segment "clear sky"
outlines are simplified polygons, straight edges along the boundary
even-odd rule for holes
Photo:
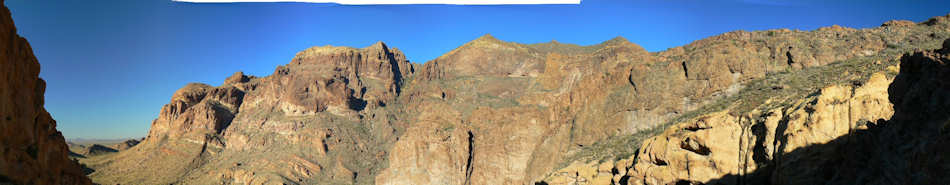
[[[346,6],[326,4],[278,3],[200,4],[174,2],[167,0],[65,0],[61,1],[7,0],[20,35],[28,39],[42,66],[41,77],[47,80],[46,108],[58,122],[58,128],[68,138],[119,138],[144,136],[162,106],[168,102],[174,91],[192,81],[218,85],[233,72],[239,71],[258,76],[270,75],[276,66],[288,63],[296,52],[312,46],[333,45],[365,47],[379,40],[402,50],[411,62],[424,63],[488,32],[499,39],[524,43],[535,43],[553,40],[584,45],[595,44],[620,35],[650,51],[659,51],[728,31],[784,28],[810,30],[834,24],[859,28],[875,27],[888,20],[905,19],[917,22],[950,13],[950,4],[945,1],[803,0],[585,0],[579,5],[516,5],[494,6],[420,5]]]

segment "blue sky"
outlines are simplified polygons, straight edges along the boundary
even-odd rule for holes
[[[270,75],[276,66],[288,63],[296,52],[312,46],[333,45],[365,47],[379,40],[402,50],[412,62],[423,63],[486,33],[503,40],[525,43],[556,41],[586,45],[595,44],[621,35],[653,52],[683,45],[695,40],[729,31],[783,28],[810,30],[834,24],[860,28],[875,27],[888,20],[905,19],[917,22],[950,13],[950,3],[939,1],[904,1],[846,0],[829,2],[813,0],[797,1],[771,0],[675,0],[663,1],[617,0],[585,0],[579,5],[523,5],[489,6],[424,5],[349,6],[322,4],[284,3],[195,4],[158,0],[70,0],[58,1],[8,0],[4,3],[11,9],[19,34],[29,40],[42,66],[41,77],[47,80],[46,107],[58,122],[58,128],[68,138],[109,138],[142,137],[175,90],[190,82],[199,82],[218,85],[233,72],[239,71],[258,76]]]

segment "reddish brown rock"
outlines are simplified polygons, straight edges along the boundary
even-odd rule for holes
[[[253,102],[248,108],[255,108],[259,105],[271,105],[289,115],[305,115],[327,111],[337,114],[346,114],[353,111],[360,111],[368,107],[384,106],[394,101],[401,91],[403,80],[413,72],[412,67],[401,52],[396,49],[391,49],[380,41],[370,47],[359,49],[344,47],[315,47],[299,52],[290,64],[278,67],[273,75],[260,80],[259,92],[248,97],[248,101]]]
[[[61,133],[56,130],[56,122],[44,108],[45,82],[39,78],[40,66],[28,42],[23,38],[16,34],[16,29],[8,9],[4,6],[0,11],[0,58],[0,149],[0,183],[27,184],[92,184],[81,171],[79,164],[69,159],[69,152],[65,141]]]
[[[333,47],[315,47],[302,51],[287,65],[277,67],[273,75],[262,77],[251,77],[239,72],[224,80],[222,85],[216,87],[204,84],[189,84],[177,91],[154,122],[147,138],[133,148],[119,153],[101,165],[90,175],[99,183],[143,184],[189,183],[301,183],[306,184],[317,183],[346,184],[372,182],[379,163],[385,159],[385,147],[396,140],[397,131],[393,126],[399,122],[392,113],[398,109],[389,108],[402,91],[404,80],[413,73],[413,68],[400,51],[380,42],[365,48]],[[168,161],[186,161],[172,164]]]
[[[633,164],[608,161],[602,163],[575,161],[569,166],[558,170],[542,180],[547,184],[901,184],[945,184],[950,182],[942,173],[948,170],[947,140],[950,136],[946,131],[950,119],[946,106],[950,105],[946,93],[950,88],[945,82],[949,71],[950,53],[947,48],[909,53],[900,57],[900,72],[894,77],[889,77],[882,72],[875,73],[864,81],[827,86],[801,99],[784,99],[776,96],[769,100],[788,101],[778,106],[762,106],[750,112],[740,113],[728,109],[702,115],[674,125],[657,136],[644,141],[638,153],[621,160],[632,160]],[[604,166],[613,166],[616,170],[609,173],[597,173]]]
[[[947,24],[937,19],[934,23],[902,27],[855,29],[833,26],[813,31],[772,30],[752,32],[731,32],[660,52],[651,53],[623,38],[615,38],[596,45],[586,46],[558,43],[523,44],[501,41],[487,34],[421,66],[409,64],[400,51],[380,43],[364,48],[334,47],[315,47],[299,52],[289,64],[278,67],[272,75],[255,79],[238,72],[218,87],[198,84],[189,85],[178,91],[156,120],[146,141],[130,150],[117,154],[111,163],[90,175],[99,182],[133,184],[189,183],[206,184],[232,183],[415,184],[526,184],[543,177],[576,154],[607,138],[637,133],[726,97],[734,96],[752,82],[775,74],[790,73],[859,57],[874,56],[884,50],[926,46],[946,33]],[[630,159],[592,166],[597,168],[571,176],[575,181],[616,183],[627,174],[637,174]],[[684,145],[655,145],[720,151],[724,148],[692,136]],[[730,167],[712,169],[703,179],[736,171]],[[714,164],[730,157],[746,155],[725,153],[702,161]],[[731,117],[722,116],[721,130],[732,131]],[[728,141],[747,141],[739,137],[730,137]],[[579,161],[575,167],[589,164]],[[162,169],[157,172],[138,169]],[[798,144],[813,143],[807,139]]]
[[[206,85],[193,83],[177,91],[173,96],[171,102],[163,107],[158,119],[154,120],[150,131],[146,141],[152,138],[159,140],[165,137],[180,138],[188,138],[196,140],[203,140],[206,134],[216,134],[221,132],[228,126],[240,107],[243,100],[244,92],[232,86],[227,86],[219,88]]]
[[[426,64],[421,71],[421,80],[409,85],[407,101],[415,107],[437,107],[454,109],[459,115],[458,121],[447,123],[460,128],[471,128],[474,140],[472,154],[466,155],[460,151],[448,152],[453,158],[436,158],[424,163],[401,161],[406,156],[441,156],[427,152],[412,154],[403,147],[428,143],[443,147],[465,143],[443,143],[411,138],[397,142],[390,158],[390,166],[399,166],[391,171],[424,171],[430,163],[465,164],[462,158],[473,157],[472,170],[467,182],[493,184],[523,184],[552,170],[568,153],[611,136],[631,133],[654,126],[678,115],[701,107],[720,98],[733,95],[744,88],[743,84],[776,73],[795,71],[858,57],[874,55],[888,47],[885,42],[902,43],[928,43],[938,37],[922,38],[913,35],[920,30],[896,28],[886,32],[881,28],[857,29],[832,26],[813,31],[772,30],[755,32],[731,32],[661,52],[650,53],[622,38],[614,39],[594,46],[579,46],[555,42],[527,45],[502,41],[486,35],[462,46]],[[378,182],[404,182],[408,179],[433,179],[407,174],[377,177]],[[414,122],[406,135],[432,135],[427,131],[415,133],[413,127],[427,128],[429,124]],[[945,25],[922,26],[921,30],[944,31]],[[467,171],[453,170],[447,176],[456,177]],[[520,138],[502,142],[501,138]],[[538,107],[531,110],[514,107]]]
[[[541,68],[541,64],[542,58],[536,52],[525,46],[517,43],[505,42],[497,39],[490,35],[486,34],[435,59],[425,64],[421,72],[424,79],[432,80],[452,78],[462,76],[493,76],[497,77],[514,76],[536,76]]]
[[[233,75],[225,79],[224,84],[236,84],[249,82],[253,77],[250,77],[246,75],[245,76],[243,72],[235,72]]]

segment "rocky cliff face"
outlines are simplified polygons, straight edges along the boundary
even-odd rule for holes
[[[746,175],[772,163],[764,161],[774,161],[781,156],[799,148],[826,142],[859,129],[854,123],[858,120],[872,120],[885,119],[893,114],[887,95],[887,87],[890,81],[885,75],[878,73],[873,75],[866,81],[862,81],[860,86],[848,84],[828,86],[803,99],[792,100],[781,107],[760,109],[744,113],[737,113],[729,109],[708,113],[674,125],[656,136],[643,142],[638,152],[626,158],[601,162],[575,161],[568,166],[553,173],[541,181],[550,184],[706,184],[714,178],[730,184],[738,179],[718,179],[731,174]],[[775,101],[782,101],[779,96]]]
[[[218,87],[192,83],[175,93],[153,124],[147,140],[116,155],[109,164],[90,174],[97,182],[131,184],[185,183],[208,184],[509,184],[589,182],[621,183],[644,182],[657,184],[704,182],[732,174],[746,174],[783,165],[764,161],[779,161],[796,148],[814,145],[854,131],[857,120],[883,120],[895,113],[881,87],[891,83],[887,75],[870,76],[873,71],[885,71],[897,54],[909,48],[933,47],[950,34],[947,16],[920,23],[889,21],[880,27],[860,30],[834,26],[812,31],[773,30],[752,32],[732,32],[653,54],[621,37],[588,47],[559,43],[522,44],[507,42],[485,35],[419,67],[418,73],[399,51],[380,43],[365,48],[315,47],[300,52],[289,64],[278,67],[270,77],[251,77],[237,72]],[[663,131],[668,122],[678,123],[656,138],[646,139],[639,152],[634,145],[604,145],[620,138],[621,143],[640,142],[624,138],[642,138],[656,130]],[[843,82],[831,87],[825,82]],[[608,163],[591,162],[603,159]]]
[[[897,50],[905,44],[915,46],[935,43],[946,37],[947,24],[886,24],[878,28],[858,30],[834,26],[812,31],[775,30],[755,32],[734,32],[699,41],[689,45],[656,53],[650,53],[620,37],[594,46],[576,46],[556,42],[528,45],[500,41],[490,36],[484,36],[424,65],[417,80],[410,84],[406,96],[407,103],[419,108],[418,112],[410,111],[410,127],[390,152],[390,167],[375,179],[378,184],[400,184],[410,182],[426,184],[520,184],[531,183],[557,168],[562,161],[585,157],[583,150],[606,138],[636,133],[692,111],[723,98],[737,95],[748,83],[765,78],[768,74],[789,73],[851,59],[893,56],[884,52]],[[797,79],[803,81],[817,79]]]
[[[887,98],[887,87],[890,81],[881,73],[874,75],[860,86],[850,85],[834,85],[822,89],[813,97],[792,102],[790,106],[750,113],[746,115],[731,115],[726,112],[712,113],[672,127],[662,134],[643,143],[641,149],[628,173],[633,184],[671,184],[683,182],[696,183],[705,183],[715,179],[728,183],[745,181],[745,179],[718,179],[731,173],[746,177],[757,170],[768,167],[783,167],[792,162],[815,162],[796,160],[806,155],[792,152],[798,149],[818,144],[823,144],[840,137],[866,128],[857,126],[862,121],[886,119],[894,113]],[[819,170],[823,167],[818,165],[813,166],[801,165],[801,171],[787,170],[781,172],[794,173]],[[814,154],[833,155],[835,151],[814,151]],[[779,176],[793,174],[773,174]]]
[[[875,73],[867,79],[824,87],[802,99],[783,99],[775,96],[769,100],[785,101],[777,106],[764,105],[750,112],[738,113],[728,109],[698,116],[671,126],[662,133],[643,142],[637,154],[615,161],[598,162],[575,161],[569,166],[552,173],[541,182],[545,184],[947,184],[950,180],[943,175],[948,169],[946,146],[950,135],[946,131],[950,122],[946,106],[950,105],[945,94],[948,88],[945,82],[950,60],[950,39],[943,42],[943,48],[929,51],[917,51],[900,56],[899,66],[880,69],[899,73],[892,77],[884,72]]]
[[[0,69],[0,149],[0,184],[8,183],[19,184],[91,184],[90,180],[84,176],[78,163],[68,159],[68,149],[62,134],[56,130],[56,124],[48,112],[43,107],[44,102],[45,82],[39,78],[40,66],[31,48],[25,39],[16,34],[16,29],[8,9],[4,6],[0,11]]]
[[[402,90],[405,78],[412,75],[414,70],[401,52],[380,42],[366,48],[330,47],[315,47],[302,51],[288,64],[277,68],[272,76],[262,77],[247,76],[239,72],[227,78],[223,84],[216,87],[204,84],[189,84],[176,92],[169,103],[162,108],[160,116],[154,121],[148,137],[141,143],[117,155],[108,163],[90,175],[99,182],[128,184],[205,183],[267,184],[295,183],[310,184],[314,183],[347,184],[372,182],[373,176],[385,160],[386,148],[397,139],[398,131],[395,125],[403,124],[396,118],[394,111],[403,110],[402,106],[393,105]]]

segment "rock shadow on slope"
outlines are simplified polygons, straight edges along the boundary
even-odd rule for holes
[[[703,184],[707,185],[726,184],[916,184],[950,184],[950,137],[950,82],[950,46],[950,40],[946,40],[943,49],[931,51],[922,51],[906,54],[901,58],[901,70],[888,88],[889,99],[894,106],[894,115],[888,120],[861,120],[854,124],[868,129],[856,129],[847,135],[841,136],[827,143],[803,147],[781,155],[781,157],[770,161],[755,161],[764,167],[743,175],[728,175],[705,182],[680,181],[675,184]]]

